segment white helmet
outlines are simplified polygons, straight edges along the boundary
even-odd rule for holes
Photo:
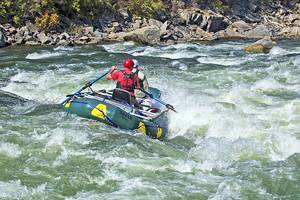
[[[134,68],[138,69],[139,66],[139,62],[135,59],[133,59],[134,64],[133,68]]]

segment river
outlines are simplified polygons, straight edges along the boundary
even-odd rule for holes
[[[82,199],[129,200],[162,199],[171,200],[182,199],[209,200],[244,199],[300,199],[300,40],[282,40],[267,54],[248,54],[241,51],[250,41],[228,41],[224,42],[179,44],[161,47],[138,46],[131,42],[93,46],[69,47],[15,47],[0,49],[0,199],[58,199],[77,200]],[[161,90],[165,102],[172,104],[179,113],[169,112],[169,134],[163,141],[154,140],[133,131],[120,130],[104,124],[63,112],[58,104],[64,100],[66,95],[78,90],[88,81],[94,79],[113,65],[122,66],[122,61],[129,56],[138,60],[151,85]],[[113,88],[114,82],[107,80],[101,80],[94,85],[94,89]]]

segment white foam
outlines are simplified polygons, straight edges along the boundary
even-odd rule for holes
[[[219,65],[228,66],[240,65],[248,61],[249,58],[241,58],[237,59],[236,57],[232,58],[224,57],[213,57],[209,56],[211,57],[201,57],[197,59],[198,62],[204,64],[215,64]]]
[[[61,52],[57,52],[43,51],[45,52],[37,53],[37,52],[29,54],[26,57],[26,59],[35,60],[48,58],[61,56],[62,54]]]
[[[280,56],[285,55],[286,55],[290,52],[289,51],[280,47],[276,46],[272,48],[269,53],[272,57],[280,55]]]
[[[128,50],[128,48],[130,48],[134,47],[135,43],[130,41],[129,42],[119,43],[112,44],[102,45],[102,46],[107,52],[116,53],[125,52],[123,51],[127,52]]]
[[[58,46],[53,49],[55,51],[72,51],[76,48],[75,47],[65,46]]]
[[[19,157],[20,156],[22,152],[19,146],[20,145],[9,143],[1,142],[0,145],[0,153],[3,153],[10,157],[15,158]]]
[[[65,100],[65,95],[74,92],[79,88],[83,86],[87,81],[85,80],[91,80],[96,77],[97,73],[93,70],[89,70],[85,73],[67,73],[63,68],[56,71],[50,71],[50,70],[42,72],[21,72],[11,77],[11,80],[2,90],[13,93],[27,99],[36,101],[44,103],[56,103]],[[95,88],[98,86],[95,84]]]
[[[14,181],[4,182],[0,181],[0,199],[16,199],[29,198],[29,196],[37,194],[40,194],[44,192],[46,187],[46,183],[38,186],[39,187],[33,188],[29,188],[26,186],[22,184],[20,180],[16,180]]]
[[[188,66],[185,64],[178,61],[174,61],[170,64],[174,67],[179,68],[179,69],[184,71],[188,69]]]

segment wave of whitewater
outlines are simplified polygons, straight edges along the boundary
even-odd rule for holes
[[[182,136],[194,141],[196,146],[190,150],[189,155],[206,161],[204,168],[211,168],[221,163],[225,160],[237,160],[244,156],[243,152],[247,151],[249,157],[261,156],[275,160],[283,160],[295,153],[300,153],[300,142],[297,135],[300,126],[298,122],[300,105],[300,85],[299,48],[287,49],[276,47],[268,54],[251,55],[240,52],[245,44],[237,42],[231,42],[209,46],[202,44],[181,44],[164,47],[151,47],[137,46],[132,42],[98,46],[92,52],[78,47],[58,47],[48,50],[41,50],[28,54],[23,60],[46,60],[50,58],[61,59],[68,58],[69,62],[48,64],[52,68],[38,71],[20,70],[12,76],[7,84],[1,89],[42,104],[52,104],[61,102],[65,95],[73,92],[78,89],[88,81],[93,79],[105,70],[95,67],[96,63],[116,64],[120,66],[124,58],[131,56],[139,60],[152,86],[157,87],[163,91],[165,100],[176,107],[179,113],[170,113],[169,140]],[[111,87],[115,85],[108,81],[102,80],[94,86],[99,89],[103,87]],[[75,57],[79,55],[89,55],[79,61]],[[278,59],[287,55],[293,55],[282,61]],[[117,59],[119,54],[122,59]],[[204,152],[215,152],[210,154]]]

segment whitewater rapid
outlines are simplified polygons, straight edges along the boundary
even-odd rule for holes
[[[236,41],[210,44],[180,44],[154,47],[140,46],[130,42],[84,47],[59,47],[35,48],[28,50],[11,49],[15,54],[0,51],[0,60],[2,64],[0,107],[4,112],[0,115],[1,127],[0,153],[13,161],[26,157],[29,166],[23,166],[24,173],[31,175],[41,173],[48,177],[48,183],[39,180],[39,184],[31,185],[21,178],[4,180],[0,177],[0,198],[24,198],[34,196],[39,197],[45,194],[59,198],[74,199],[129,199],[133,196],[137,199],[167,199],[170,194],[173,198],[202,199],[246,199],[245,192],[250,190],[262,199],[284,198],[263,183],[270,178],[278,188],[282,183],[275,178],[282,175],[289,182],[297,181],[297,173],[291,159],[299,159],[300,147],[300,55],[299,41],[280,42],[267,54],[246,54],[242,50],[248,43]],[[151,85],[162,91],[164,101],[174,106],[179,113],[169,112],[169,134],[164,141],[153,140],[131,131],[120,130],[100,123],[64,113],[56,106],[65,99],[65,95],[71,94],[114,65],[121,67],[123,59],[132,57],[138,60]],[[49,170],[61,170],[70,175],[73,162],[87,170],[77,174],[72,181],[69,176],[63,176],[66,182],[82,183],[82,191],[74,189],[64,195],[57,187],[65,184],[56,177],[42,170],[36,172],[37,162],[41,162]],[[112,82],[102,79],[94,85],[94,89],[112,88],[116,85]],[[269,168],[273,170],[274,176],[268,177],[262,176],[263,172]],[[239,177],[239,173],[253,175],[254,179]],[[276,164],[283,162],[290,167],[282,168]],[[291,190],[297,190],[298,186],[294,184]],[[176,186],[179,180],[183,187]],[[15,186],[17,193],[11,192]],[[42,153],[37,154],[35,148]]]

